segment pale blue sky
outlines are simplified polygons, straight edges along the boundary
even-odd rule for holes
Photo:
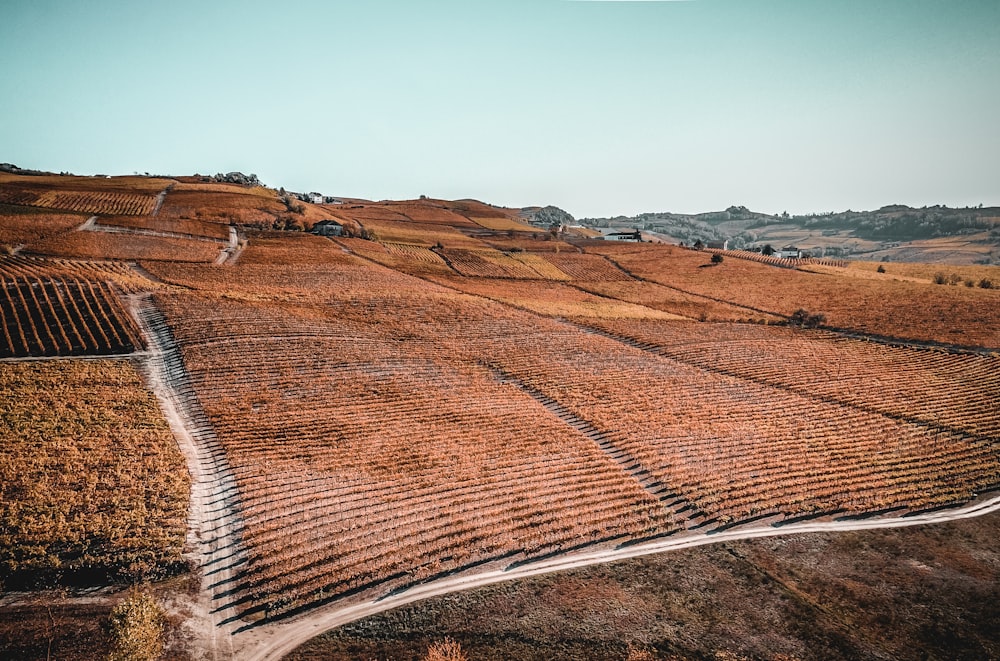
[[[805,212],[871,208],[887,204],[1000,204],[1000,3],[996,0],[692,0],[687,2],[531,0],[178,1],[161,3],[114,0],[1,0],[0,5],[0,160],[26,167],[87,174],[255,172],[269,185],[367,198],[473,197],[505,205],[556,204],[579,217],[658,211],[695,212],[742,204],[764,212]]]

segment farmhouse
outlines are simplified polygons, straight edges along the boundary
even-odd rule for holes
[[[606,240],[621,241],[638,242],[642,241],[639,229],[631,232],[614,232],[606,234],[603,238]]]
[[[794,246],[787,246],[774,253],[774,256],[780,259],[799,259],[802,255],[802,251]]]
[[[343,232],[343,226],[340,222],[333,220],[322,220],[313,225],[312,233],[324,236],[341,236]]]
[[[708,241],[705,245],[706,248],[713,249],[724,250],[728,250],[728,239],[721,241]]]

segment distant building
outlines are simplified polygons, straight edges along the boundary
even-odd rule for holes
[[[711,249],[724,250],[728,250],[728,239],[723,241],[708,241],[705,245],[706,248]]]
[[[605,240],[635,242],[641,242],[642,240],[639,230],[628,232],[614,232],[603,235]]]
[[[308,201],[314,204],[321,204],[325,201],[323,195],[317,192],[310,192],[308,196]]]
[[[343,226],[340,222],[333,220],[324,220],[316,223],[312,229],[312,233],[324,236],[341,236],[343,232]]]
[[[777,251],[775,251],[774,256],[780,259],[799,259],[802,255],[802,251],[794,246],[787,246]]]
[[[340,205],[344,204],[343,200],[335,197],[329,196],[323,196],[323,203],[328,204],[336,205]]]

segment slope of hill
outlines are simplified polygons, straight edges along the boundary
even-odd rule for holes
[[[258,185],[177,178],[107,179],[5,174],[0,189],[18,241],[0,261],[4,340],[18,361],[57,360],[76,370],[99,351],[142,373],[176,435],[191,474],[186,558],[202,584],[193,596],[169,598],[197,635],[175,637],[194,654],[262,655],[290,632],[311,631],[309,618],[412,591],[427,583],[541,564],[553,558],[764,525],[791,531],[802,521],[894,516],[963,504],[1000,485],[1000,355],[1000,289],[937,284],[916,269],[894,275],[851,265],[753,261],[728,253],[721,263],[697,250],[585,240],[520,224],[520,212],[468,200],[361,201],[314,205]],[[147,540],[177,539],[157,512],[178,497],[152,485],[143,493]],[[111,399],[69,409],[81,426],[118,410]],[[16,558],[32,551],[32,540],[18,534],[0,538],[0,551]],[[322,220],[337,220],[340,236],[320,236],[301,231]],[[114,540],[94,534],[95,555],[114,549]],[[125,488],[137,487],[144,475],[117,472]],[[90,481],[99,468],[82,465],[71,478]],[[975,274],[1000,282],[1000,268],[980,266]],[[19,456],[30,457],[34,446],[13,436]],[[126,195],[141,198],[131,210],[121,208]],[[93,441],[108,452],[109,438],[95,434]],[[84,396],[66,388],[71,404]]]
[[[942,206],[912,208],[900,204],[870,211],[799,215],[772,215],[751,211],[741,206],[734,206],[724,211],[698,214],[648,213],[632,217],[582,219],[583,224],[596,227],[614,227],[645,230],[669,242],[692,245],[696,242],[727,241],[732,249],[760,249],[767,245],[777,249],[791,244],[813,255],[879,261],[937,262],[955,264],[1000,264],[1000,208],[950,208]]]

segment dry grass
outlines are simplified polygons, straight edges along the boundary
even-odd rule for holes
[[[184,461],[153,396],[147,391],[132,364],[121,361],[0,363],[0,457],[0,575],[7,586],[44,581],[97,582],[155,576],[178,569],[186,529],[188,477]]]

